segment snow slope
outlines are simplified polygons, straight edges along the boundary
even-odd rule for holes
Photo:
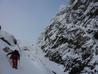
[[[25,51],[20,50],[20,55],[21,55],[19,64],[18,69],[18,70],[13,69],[11,66],[11,64],[8,56],[6,56],[7,53],[3,51],[3,48],[8,47],[12,50],[17,49],[19,50],[17,46],[16,44],[15,46],[12,36],[7,33],[3,31],[0,31],[0,36],[2,37],[10,43],[13,44],[11,46],[9,45],[5,42],[1,40],[0,41],[0,60],[1,58],[0,65],[0,74],[52,74],[48,72],[45,68],[41,62],[36,59],[34,61],[27,57],[28,56],[26,52],[25,54]]]
[[[33,57],[32,59],[33,61],[36,57],[37,61],[38,61],[42,63],[42,64],[49,73],[53,72],[53,74],[65,74],[64,70],[62,65],[57,64],[49,60],[49,59],[43,56],[45,55],[40,48],[36,45],[32,46],[35,47],[31,50],[30,54],[30,58]],[[47,73],[46,72],[46,74],[47,74]]]
[[[20,61],[18,70],[13,69],[10,64],[8,58],[4,53],[5,52],[0,51],[0,59],[2,59],[0,63],[0,74],[33,74],[31,73],[38,74],[50,74],[52,73],[48,73],[42,64],[42,63],[36,60],[35,61],[31,61],[30,59],[25,56],[27,55],[23,53],[25,52],[20,52],[22,53]]]
[[[50,74],[52,73],[48,73],[46,69],[44,67],[42,63],[37,60],[33,61],[30,60],[32,59],[29,59],[24,51],[21,51],[20,56],[21,54],[21,57],[18,70],[13,69],[11,66],[11,64],[8,57],[7,58],[6,54],[2,49],[7,46],[7,47],[14,48],[15,47],[16,49],[15,45],[13,46],[8,46],[5,42],[1,41],[0,42],[0,60],[1,58],[0,65],[0,74],[33,74],[31,73],[38,74]],[[4,38],[6,36],[6,39],[8,39],[8,36],[7,38],[8,34],[7,36],[5,34]]]
[[[15,44],[13,40],[13,37],[15,37],[11,35],[6,32],[2,31],[0,31],[0,36],[6,40],[6,41],[5,40],[4,42],[1,38],[0,41],[0,74],[65,74],[63,71],[63,67],[59,65],[59,67],[57,64],[50,61],[46,58],[44,57],[44,53],[36,46],[34,46],[27,44],[27,46],[24,45],[26,44],[21,43],[23,44]],[[12,68],[11,65],[11,63],[9,59],[9,56],[5,55],[9,52],[5,52],[4,49],[5,47],[9,47],[11,51],[12,50],[16,50],[15,49],[19,50],[20,54],[20,60],[18,65],[18,69],[17,70]],[[10,45],[5,42],[7,41],[8,41],[8,43],[12,44]],[[27,47],[28,50],[25,50],[25,47]],[[18,45],[20,46],[17,46]]]

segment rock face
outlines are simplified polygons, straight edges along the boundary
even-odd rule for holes
[[[62,64],[64,65],[65,71],[68,71],[69,73],[70,74],[77,74],[84,73],[90,74],[90,73],[94,74],[98,74],[98,40],[98,0],[70,0],[69,6],[61,8],[60,10],[53,19],[50,23],[50,24],[45,30],[42,34],[39,40],[39,44],[41,48],[46,54],[45,56],[50,58],[49,59],[57,63]]]

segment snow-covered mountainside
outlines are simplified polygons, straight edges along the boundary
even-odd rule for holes
[[[0,30],[0,74],[65,74],[63,71],[63,66],[57,64],[50,61],[46,58],[45,59],[44,54],[37,46],[33,45],[33,46],[28,44],[26,45],[21,42],[18,42],[15,38],[15,37],[4,31]],[[7,53],[11,51],[13,51],[14,50],[18,50],[20,54],[20,60],[18,65],[18,69],[16,69],[12,68],[10,58],[9,60],[9,56],[7,56]]]
[[[49,57],[49,59],[57,63],[64,65],[65,71],[66,72],[68,72],[68,74],[98,74],[98,0],[70,0],[69,6],[61,8],[59,12],[57,14],[52,20],[49,25],[42,34],[40,38],[39,37],[39,42],[38,42],[42,50],[46,53],[45,56],[48,57]]]

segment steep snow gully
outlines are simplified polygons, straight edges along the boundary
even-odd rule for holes
[[[63,71],[63,67],[57,64],[50,61],[46,58],[45,59],[44,54],[37,46],[27,45],[26,48],[27,46],[27,50],[24,49],[25,45],[23,43],[17,44],[19,43],[16,44],[14,36],[11,35],[4,31],[0,31],[0,74],[65,74]],[[18,69],[13,69],[11,65],[11,62],[8,56],[7,55],[8,52],[11,51],[15,50],[17,49],[20,53],[20,60],[18,65]],[[4,50],[4,48],[5,48],[7,47],[10,49]],[[2,37],[4,40],[4,41],[1,39]],[[16,45],[20,45],[18,46]],[[20,46],[20,48],[18,47]]]

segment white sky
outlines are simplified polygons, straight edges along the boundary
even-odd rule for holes
[[[36,42],[37,38],[41,35],[40,34],[49,23],[49,22],[53,16],[55,16],[59,9],[60,5],[64,4],[65,2],[67,5],[68,0],[0,0],[0,25],[2,26],[3,30],[4,30],[10,33],[16,37],[16,39],[18,39],[22,41],[35,42]]]

